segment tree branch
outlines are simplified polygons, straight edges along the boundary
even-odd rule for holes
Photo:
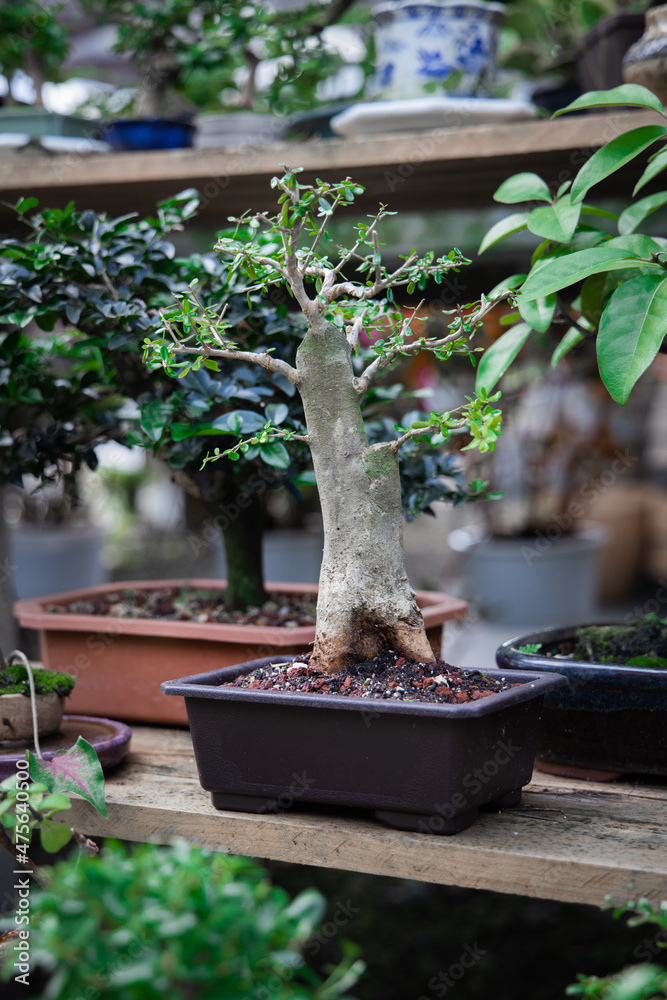
[[[402,444],[414,437],[426,434],[432,431],[441,429],[440,423],[433,422],[424,427],[418,428],[412,428],[400,437],[392,442],[383,442],[383,444],[389,447],[395,453],[399,450]],[[467,421],[463,420],[458,423],[449,427],[464,427]]]
[[[259,365],[267,370],[285,376],[293,385],[298,385],[299,379],[297,370],[287,363],[266,353],[260,353],[241,351],[234,349],[212,349],[205,347],[188,347],[177,341],[174,353],[195,355],[204,357],[221,358],[228,360],[237,360]]]
[[[416,353],[422,350],[434,351],[463,338],[464,334],[459,331],[438,340],[418,340],[411,343],[402,345],[400,349],[390,352],[386,355],[379,356],[374,359],[354,382],[354,386],[357,392],[361,394],[367,391],[371,382],[385,369],[396,360],[399,356]]]

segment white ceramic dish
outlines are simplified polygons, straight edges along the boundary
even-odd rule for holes
[[[430,96],[421,98],[361,103],[352,106],[330,120],[332,128],[337,134],[346,137],[353,137],[392,132],[409,132],[419,130],[454,129],[472,125],[534,118],[537,112],[533,105],[523,100],[486,98]]]

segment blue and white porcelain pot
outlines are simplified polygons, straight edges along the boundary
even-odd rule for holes
[[[387,100],[421,97],[429,93],[443,93],[443,84],[453,71],[460,71],[463,76],[453,92],[459,95],[470,96],[477,94],[483,83],[491,80],[495,74],[499,33],[505,18],[505,9],[502,4],[477,0],[445,0],[439,3],[412,3],[399,0],[374,7],[376,62],[377,80],[381,98]]]

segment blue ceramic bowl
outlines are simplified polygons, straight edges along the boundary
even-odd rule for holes
[[[115,151],[134,151],[185,148],[192,147],[196,128],[190,121],[151,118],[153,119],[120,119],[105,123],[103,127],[104,137]]]

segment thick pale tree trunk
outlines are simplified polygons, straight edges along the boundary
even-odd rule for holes
[[[423,662],[436,659],[427,640],[423,620],[405,570],[403,550],[403,528],[398,460],[391,448],[369,446],[362,419],[359,395],[354,387],[350,349],[342,332],[322,319],[313,325],[297,352],[297,368],[323,517],[325,541],[319,587],[316,636],[312,662],[330,674],[388,649]]]

